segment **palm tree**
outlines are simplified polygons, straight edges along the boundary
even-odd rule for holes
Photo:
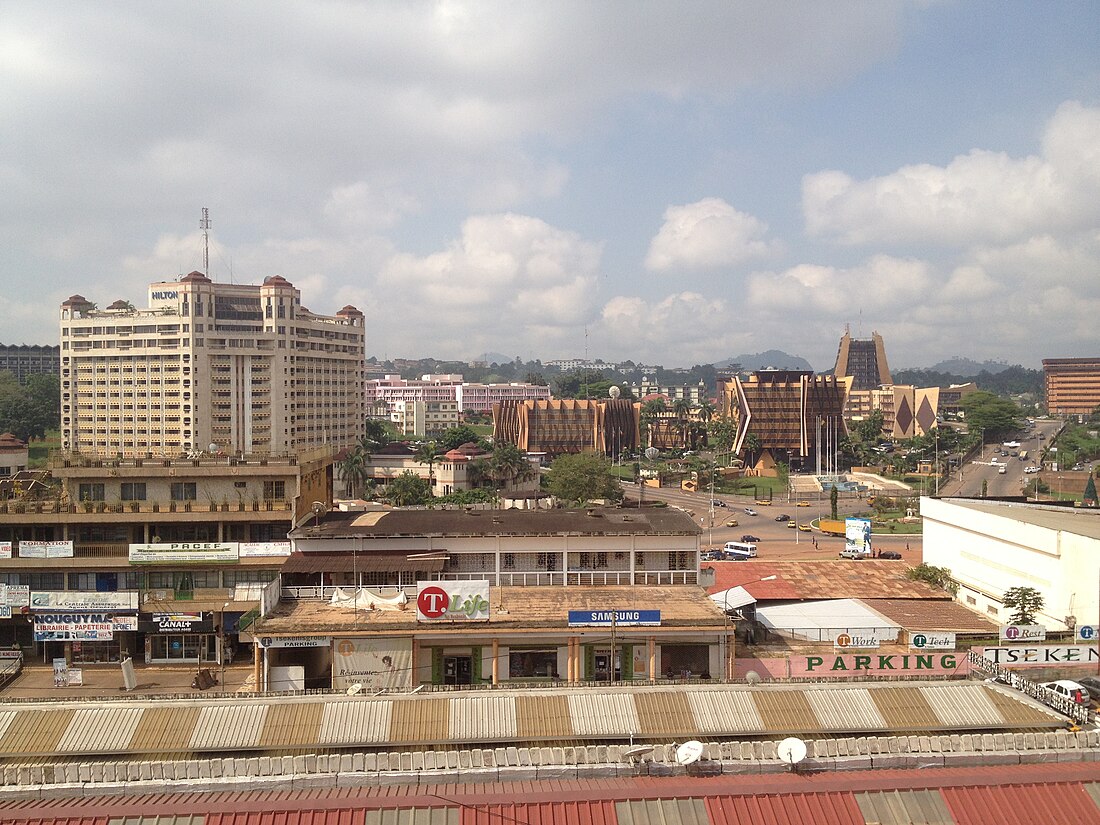
[[[716,410],[714,403],[709,398],[703,397],[700,401],[697,413],[700,420],[705,425],[709,423],[713,416]]]
[[[495,483],[499,484],[513,480],[521,480],[530,476],[532,472],[530,462],[525,454],[515,445],[508,443],[500,443],[493,451],[489,459],[489,471]]]
[[[438,445],[433,441],[426,441],[419,446],[414,456],[415,460],[422,464],[427,464],[429,473],[428,480],[434,491],[434,478],[432,469],[436,460],[442,453]]]
[[[366,480],[370,456],[360,449],[361,444],[347,449],[337,463],[345,483],[345,495],[349,497],[357,497]]]

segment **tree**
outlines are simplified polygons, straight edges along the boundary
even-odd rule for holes
[[[831,518],[835,521],[838,517],[838,501],[839,495],[835,484],[830,491],[830,500]]]
[[[700,401],[698,409],[698,415],[701,422],[705,425],[709,424],[716,410],[714,403],[709,398],[703,397]]]
[[[460,425],[446,430],[438,440],[438,445],[441,452],[447,452],[468,443],[482,444],[482,440],[476,431],[470,427],[465,425]]]
[[[720,418],[709,421],[707,428],[709,436],[713,439],[715,447],[718,452],[730,453],[736,437],[737,429],[736,425],[727,418]]]
[[[1082,501],[1083,506],[1090,507],[1097,507],[1098,502],[1097,497],[1097,492],[1094,477],[1090,474],[1083,494]]]
[[[958,590],[958,584],[953,580],[950,569],[922,563],[907,570],[907,577],[912,580],[925,582],[933,586],[947,591],[955,595]]]
[[[27,377],[25,384],[20,384],[10,372],[0,372],[0,432],[11,432],[24,442],[36,438],[44,438],[47,431],[58,428],[60,422],[60,393],[58,376],[50,374],[33,374]]]
[[[1003,606],[1014,611],[1009,620],[1012,624],[1027,625],[1033,624],[1037,613],[1043,609],[1044,599],[1041,593],[1034,588],[1018,586],[1005,591],[1002,600]]]
[[[983,430],[986,439],[995,441],[1016,431],[1021,427],[1022,417],[1020,409],[1011,401],[984,391],[977,391],[963,397],[959,405],[965,414],[968,427],[972,431]]]
[[[553,461],[548,474],[548,489],[553,495],[562,500],[579,504],[596,499],[615,501],[621,500],[623,493],[618,480],[613,471],[613,465],[606,457],[593,454],[562,455]]]
[[[426,504],[432,500],[432,494],[430,485],[427,479],[422,478],[410,471],[405,471],[390,482],[385,489],[385,496],[394,506],[414,506]]]
[[[433,474],[432,469],[436,460],[442,453],[438,445],[433,441],[426,441],[419,446],[414,455],[415,460],[420,463],[428,465],[428,474],[429,484],[433,484]]]

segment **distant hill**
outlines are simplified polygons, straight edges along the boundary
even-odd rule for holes
[[[772,367],[780,369],[803,370],[813,370],[811,364],[803,358],[791,355],[778,350],[769,350],[761,353],[740,355],[713,364],[716,369],[724,369],[736,364],[740,364],[741,370],[752,371]]]
[[[1004,362],[990,361],[988,360],[980,363],[968,358],[956,357],[940,362],[928,368],[928,371],[966,377],[974,377],[983,372],[994,375],[1007,369],[1011,366]]]
[[[509,356],[499,353],[487,352],[470,361],[471,363],[500,364],[505,364],[513,362],[515,356]]]

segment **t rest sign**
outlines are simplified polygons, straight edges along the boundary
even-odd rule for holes
[[[424,622],[486,621],[490,618],[489,603],[489,581],[435,581],[418,583],[417,606],[417,621]]]

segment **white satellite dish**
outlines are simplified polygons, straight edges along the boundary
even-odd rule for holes
[[[613,385],[609,387],[608,393],[610,398],[614,399],[618,399],[621,395],[621,389],[617,386]]]
[[[690,765],[699,761],[703,755],[704,745],[700,742],[693,739],[683,743],[677,747],[675,759],[678,765],[685,766]]]
[[[362,692],[363,688],[363,684],[357,682],[349,686],[346,691],[347,695],[352,696],[357,695]]]
[[[745,681],[750,685],[757,685],[762,682],[762,678],[758,672],[749,670],[745,676]]]
[[[802,740],[796,737],[790,737],[781,741],[777,747],[777,752],[780,759],[791,765],[796,765],[805,759],[807,755],[807,746]]]
[[[622,752],[622,758],[626,759],[632,762],[651,753],[654,749],[654,746],[638,745],[640,746],[633,746]]]

